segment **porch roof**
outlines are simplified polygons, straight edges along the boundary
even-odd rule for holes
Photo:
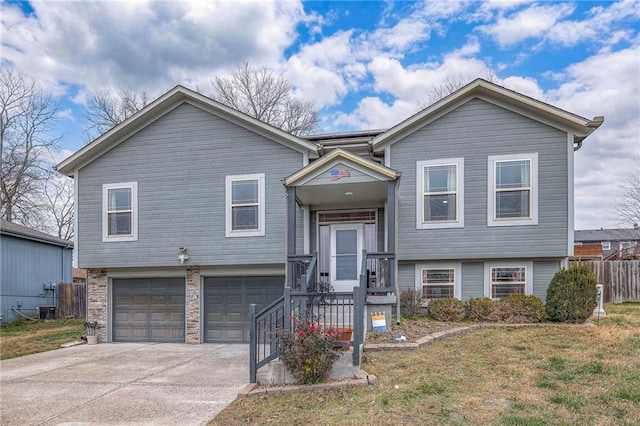
[[[357,208],[377,206],[382,205],[387,198],[388,183],[396,181],[400,176],[399,172],[351,152],[338,148],[291,175],[283,180],[285,186],[295,188],[297,201],[302,205],[311,205],[317,208]]]
[[[382,181],[395,180],[400,176],[400,172],[397,171],[342,149],[337,149],[333,151],[287,177],[283,180],[284,186],[301,186],[310,183],[321,176],[324,173],[342,165],[348,168],[355,170],[364,175],[370,177],[369,181]],[[349,178],[353,176],[341,176],[336,175],[331,181],[335,182],[343,178]]]

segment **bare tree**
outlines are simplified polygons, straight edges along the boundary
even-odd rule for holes
[[[94,137],[103,133],[122,122],[150,103],[150,98],[147,92],[141,92],[128,88],[121,88],[116,94],[112,94],[106,91],[97,90],[92,93],[87,105],[84,109],[84,114],[87,121],[87,126],[86,130],[89,141]]]
[[[429,106],[452,93],[466,85],[476,78],[466,75],[460,74],[456,76],[450,76],[440,83],[432,85],[429,93],[426,99],[418,101],[418,105],[419,109],[423,109]],[[482,78],[490,82],[494,82],[498,81],[498,77],[492,70],[488,70],[481,78]]]
[[[46,212],[50,213],[48,218],[49,232],[65,240],[71,240],[74,235],[74,227],[73,180],[67,177],[59,175],[51,175],[45,182],[44,194],[45,200]]]
[[[619,224],[624,225],[629,225],[634,226],[640,224],[640,159],[638,159],[636,163],[635,171],[630,175],[620,187],[620,195],[617,200],[614,207],[616,218]]]
[[[237,67],[230,77],[215,77],[211,83],[213,87],[212,98],[228,106],[274,126],[296,135],[306,135],[315,130],[319,123],[319,119],[314,104],[294,97],[292,93],[292,85],[286,78],[274,75],[267,67],[256,71],[251,64],[245,62]]]
[[[53,101],[51,95],[41,90],[34,81],[26,78],[20,73],[11,68],[1,68],[0,74],[0,216],[7,221],[20,223],[27,225],[36,220],[40,213],[42,205],[42,183],[46,179],[50,165],[47,161],[48,154],[55,148],[59,138],[51,138],[50,134],[56,122],[56,115],[59,105]]]

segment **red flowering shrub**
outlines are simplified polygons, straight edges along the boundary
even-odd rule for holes
[[[309,320],[303,322],[294,317],[294,326],[292,331],[279,330],[279,338],[280,358],[286,367],[294,376],[298,383],[305,384],[319,383],[327,380],[331,371],[334,362],[339,356],[333,349],[336,338],[335,333],[330,329],[323,330],[322,326]]]

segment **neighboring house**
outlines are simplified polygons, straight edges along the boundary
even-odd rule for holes
[[[0,313],[2,320],[8,322],[22,318],[21,314],[32,318],[39,316],[38,307],[45,308],[47,317],[53,312],[52,307],[56,308],[57,298],[57,285],[62,282],[72,282],[72,261],[73,243],[26,227],[2,220],[0,220]]]
[[[59,164],[58,171],[75,179],[77,267],[88,269],[89,321],[99,321],[101,341],[240,342],[248,340],[248,304],[264,306],[282,294],[286,276],[290,287],[299,283],[296,267],[300,255],[318,253],[318,279],[330,282],[337,291],[351,291],[366,264],[372,287],[424,289],[429,298],[452,296],[462,299],[523,293],[544,297],[552,276],[573,252],[573,153],[604,119],[586,119],[483,80],[477,80],[388,130],[297,137],[254,119],[179,85]]]
[[[636,225],[631,229],[611,229],[589,230],[576,230],[574,238],[577,251],[579,246],[600,245],[602,248],[602,254],[604,259],[612,260],[629,258],[630,259],[640,259],[640,226]]]

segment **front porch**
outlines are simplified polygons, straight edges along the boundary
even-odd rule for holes
[[[332,152],[283,180],[287,193],[287,205],[286,242],[287,254],[285,291],[282,297],[258,313],[252,304],[250,338],[251,382],[256,383],[258,369],[279,358],[277,330],[291,330],[294,318],[315,320],[325,328],[351,331],[338,344],[351,348],[352,364],[355,369],[359,368],[362,348],[367,330],[370,326],[369,313],[383,311],[390,326],[392,307],[395,303],[399,315],[397,278],[396,239],[396,196],[399,173],[380,164],[341,149]]]

